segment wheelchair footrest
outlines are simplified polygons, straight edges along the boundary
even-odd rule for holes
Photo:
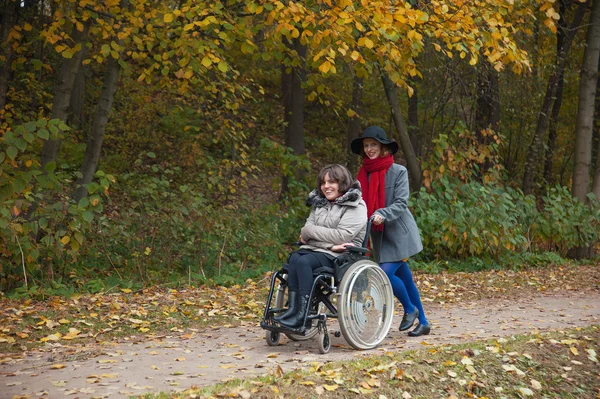
[[[264,321],[260,323],[261,328],[262,328],[266,330],[284,333],[288,333],[300,335],[304,335],[305,334],[307,330],[306,326],[302,326],[297,328],[291,328],[282,326],[276,323],[268,323]]]

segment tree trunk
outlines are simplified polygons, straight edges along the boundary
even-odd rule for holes
[[[590,191],[591,153],[595,102],[599,59],[600,53],[600,1],[596,0],[592,4],[586,41],[586,45],[580,74],[579,97],[576,128],[572,195],[582,202],[587,202],[587,195]],[[579,258],[591,256],[591,247],[578,247],[575,256]]]
[[[350,145],[352,141],[360,136],[361,130],[360,123],[363,105],[362,94],[363,96],[363,78],[358,77],[355,73],[353,80],[352,102],[351,109],[356,113],[348,119],[347,132],[347,147],[349,156],[348,161],[348,168],[354,175],[357,171],[358,167],[358,158],[351,152]]]
[[[291,71],[286,71],[286,66],[282,66],[282,83],[285,129],[285,146],[291,148],[295,155],[302,155],[305,153],[304,140],[304,129],[303,125],[304,115],[304,92],[303,83],[306,78],[306,58],[307,50],[306,46],[301,44],[299,40],[295,39],[289,44],[291,49],[295,51],[300,60],[299,66],[291,68]],[[289,192],[289,176],[283,176],[282,181],[281,197]],[[297,179],[302,179],[302,175],[297,175]]]
[[[85,99],[86,85],[85,76],[87,68],[83,65],[78,68],[78,72],[75,79],[69,106],[69,113],[71,126],[76,127],[85,131],[87,130],[85,123]],[[82,59],[85,59],[87,55],[87,48],[83,47],[81,51],[83,52]]]
[[[579,28],[588,6],[588,2],[579,4],[569,28],[565,33],[565,39],[563,45],[557,55],[554,69],[549,79],[546,92],[538,118],[536,129],[531,143],[529,147],[525,167],[522,185],[522,190],[526,195],[531,193],[537,164],[538,156],[544,136],[548,126],[548,116],[555,97],[558,85],[559,77],[564,71],[566,63],[566,58],[572,44],[575,34]]]
[[[595,195],[596,199],[600,201],[600,155],[598,155],[596,158],[594,176],[592,189],[592,193]],[[598,154],[600,154],[600,141],[599,139],[596,144],[597,155]]]
[[[490,144],[492,140],[491,136],[482,132],[487,129],[497,131],[500,120],[500,106],[499,81],[497,73],[489,61],[482,57],[483,60],[477,71],[477,94],[475,116],[474,126],[477,139],[480,144],[486,146]],[[476,175],[478,179],[482,179],[488,169],[493,166],[488,158],[484,162],[480,163]]]
[[[558,119],[562,102],[564,82],[564,73],[559,76],[556,94],[549,123],[549,129],[547,145],[547,149],[545,157],[544,174],[544,180],[547,185],[553,185],[553,159],[557,136]]]
[[[63,60],[59,73],[57,81],[54,87],[54,93],[52,107],[50,115],[50,119],[58,119],[67,122],[70,101],[74,84],[82,59],[83,51],[77,51],[72,58]],[[41,155],[41,164],[43,169],[49,162],[56,162],[61,142],[60,137],[52,137],[44,143]],[[84,48],[87,37],[90,23],[86,22],[82,33],[74,26],[72,34],[73,41],[72,46],[80,42]]]
[[[390,79],[388,74],[380,67],[381,76],[386,96],[389,104],[396,129],[399,135],[399,143],[406,159],[410,180],[411,191],[414,192],[419,190],[421,186],[421,166],[414,152],[403,116],[401,110],[398,94],[398,89],[395,83]]]
[[[418,100],[417,77],[409,79],[413,89],[413,94],[408,99],[408,110],[407,114],[408,128],[410,140],[414,151],[417,157],[420,157],[422,154],[422,150],[420,140],[419,128],[418,113]]]
[[[80,171],[81,176],[76,183],[77,187],[73,195],[73,199],[77,202],[87,195],[87,190],[84,185],[91,182],[96,171],[100,155],[104,133],[109,117],[118,83],[120,68],[118,60],[109,55],[107,62],[105,81],[99,98],[95,115],[91,131],[88,135],[86,150]]]
[[[549,129],[544,169],[544,181],[547,186],[553,185],[553,161],[554,151],[556,143],[558,123],[558,119],[562,103],[562,99],[564,84],[564,70],[559,76],[557,85],[556,94],[549,123]],[[567,25],[565,21],[566,9],[565,0],[560,0],[559,13],[560,17],[557,23],[558,25],[556,49],[557,55],[560,51],[564,42]]]
[[[499,82],[497,73],[489,62],[485,58],[480,65],[477,75],[477,94],[475,118],[475,129],[477,133],[485,129],[497,130],[500,118]],[[483,144],[488,144],[489,138],[479,135],[479,141]]]
[[[5,0],[3,5],[4,10],[0,13],[0,41],[0,56],[3,56],[5,60],[0,65],[0,110],[4,110],[6,103],[6,96],[8,92],[8,87],[11,75],[11,65],[14,58],[14,52],[11,43],[8,42],[8,36],[10,32],[17,23],[17,10],[19,5],[17,1]]]
[[[595,112],[594,121],[594,128],[592,142],[592,165],[595,165],[594,178],[593,177],[592,192],[596,197],[596,199],[600,201],[600,79],[598,79],[596,86]],[[599,66],[600,64],[600,58],[599,60]]]

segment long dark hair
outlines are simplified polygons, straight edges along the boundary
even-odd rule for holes
[[[340,193],[344,194],[353,186],[354,180],[351,174],[347,168],[339,164],[332,164],[326,166],[322,168],[318,175],[317,180],[317,190],[321,191],[321,186],[325,180],[325,175],[329,174],[329,178],[333,180],[339,184],[339,189]]]

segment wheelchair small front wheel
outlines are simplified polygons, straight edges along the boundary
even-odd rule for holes
[[[331,347],[331,340],[329,335],[326,329],[319,329],[319,339],[318,344],[320,354],[324,354],[328,353]]]
[[[340,284],[339,292],[340,296],[338,306],[340,328],[345,339],[353,348],[361,350],[371,349],[379,345],[389,332],[392,322],[394,307],[394,298],[392,288],[388,278],[383,270],[375,263],[369,260],[360,260],[352,265],[345,274]]]
[[[266,331],[266,336],[265,334],[266,341],[269,346],[277,346],[279,343],[280,337],[280,333],[276,331]]]

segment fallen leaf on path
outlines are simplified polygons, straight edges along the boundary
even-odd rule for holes
[[[541,390],[542,388],[542,386],[540,382],[534,379],[532,379],[531,382],[532,387],[537,390]]]
[[[62,369],[66,367],[64,364],[54,364],[49,368],[52,369]]]
[[[523,395],[526,396],[533,396],[534,394],[534,393],[531,389],[523,387],[522,387],[517,390]]]

